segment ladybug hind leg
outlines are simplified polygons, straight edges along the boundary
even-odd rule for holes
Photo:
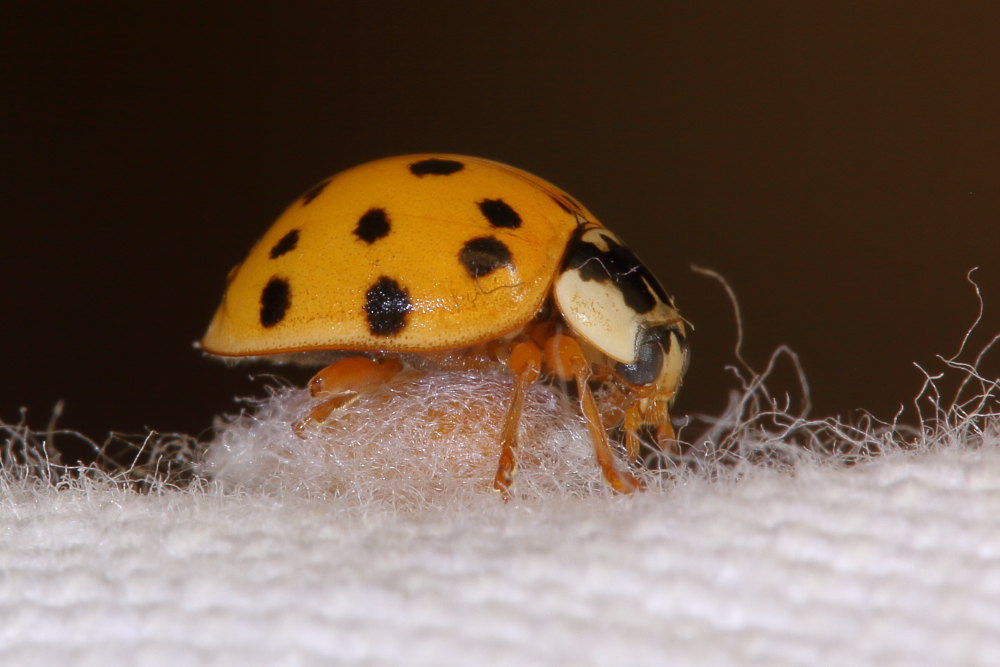
[[[305,429],[314,424],[321,424],[329,419],[334,412],[348,406],[354,402],[363,394],[371,391],[394,377],[399,371],[401,367],[399,360],[394,358],[378,361],[366,357],[356,356],[339,360],[319,371],[309,382],[310,394],[319,401],[304,418],[294,424],[293,429],[298,436],[304,437]]]

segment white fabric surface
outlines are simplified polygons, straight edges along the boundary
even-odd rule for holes
[[[893,455],[850,470],[803,464],[794,475],[759,469],[738,483],[701,481],[627,498],[553,496],[505,506],[488,493],[443,508],[401,511],[340,499],[178,491],[145,496],[99,486],[63,492],[9,485],[0,498],[0,658],[3,665],[246,665],[378,664],[437,665],[649,665],[682,664],[798,665],[1000,665],[1000,441],[981,448]]]

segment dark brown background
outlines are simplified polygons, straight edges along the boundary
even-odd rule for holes
[[[0,418],[15,422],[20,406],[29,407],[29,422],[40,427],[58,398],[67,400],[62,424],[99,438],[112,429],[200,432],[240,394],[260,390],[243,371],[211,363],[193,349],[221,294],[224,277],[287,202],[325,175],[375,157],[417,151],[459,151],[513,163],[565,187],[636,248],[695,324],[693,362],[677,412],[718,411],[725,402],[734,329],[729,305],[717,284],[690,271],[693,262],[726,275],[741,300],[747,332],[747,357],[759,366],[777,344],[788,343],[802,356],[819,416],[865,408],[885,416],[913,395],[921,379],[914,365],[954,351],[978,307],[964,274],[977,265],[988,314],[974,341],[978,346],[1000,328],[1000,187],[1000,23],[993,9],[943,9],[944,3],[885,3],[874,9],[841,3],[650,3],[342,3],[212,3],[206,8],[170,3],[4,3],[0,23],[3,54],[2,327]]]

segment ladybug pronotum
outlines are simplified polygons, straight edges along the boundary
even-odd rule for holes
[[[205,352],[227,358],[337,351],[339,359],[316,374],[309,385],[316,403],[295,428],[300,431],[334,418],[339,405],[391,379],[414,354],[446,367],[505,367],[515,380],[498,440],[499,463],[492,487],[509,499],[516,460],[518,425],[527,386],[545,377],[574,385],[603,477],[614,490],[628,494],[642,485],[631,473],[616,466],[606,428],[622,425],[629,462],[638,458],[640,430],[652,430],[661,449],[674,444],[669,411],[688,361],[685,325],[670,296],[630,249],[576,200],[544,180],[509,166],[479,158],[440,153],[393,157],[366,163],[322,181],[289,206],[230,275],[223,299],[200,344]],[[616,411],[602,410],[593,394],[599,385]]]

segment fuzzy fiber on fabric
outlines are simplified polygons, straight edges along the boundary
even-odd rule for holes
[[[627,497],[608,494],[590,460],[584,425],[539,388],[527,400],[525,429],[552,447],[524,448],[514,499],[506,505],[488,489],[496,458],[488,447],[503,412],[485,398],[493,378],[460,378],[430,395],[404,387],[350,408],[371,421],[372,409],[395,417],[378,422],[395,435],[377,443],[345,412],[343,428],[311,429],[299,439],[288,427],[302,412],[303,394],[287,391],[220,427],[195,482],[144,489],[91,475],[58,482],[8,472],[0,490],[0,663],[6,665],[652,665],[679,664],[798,665],[1000,665],[1000,443],[995,426],[975,441],[943,438],[928,446],[894,450],[849,467],[813,456],[790,466],[746,465],[647,481],[648,491]],[[461,401],[469,419],[451,420],[455,399]],[[453,438],[472,443],[465,449],[439,446]]]

